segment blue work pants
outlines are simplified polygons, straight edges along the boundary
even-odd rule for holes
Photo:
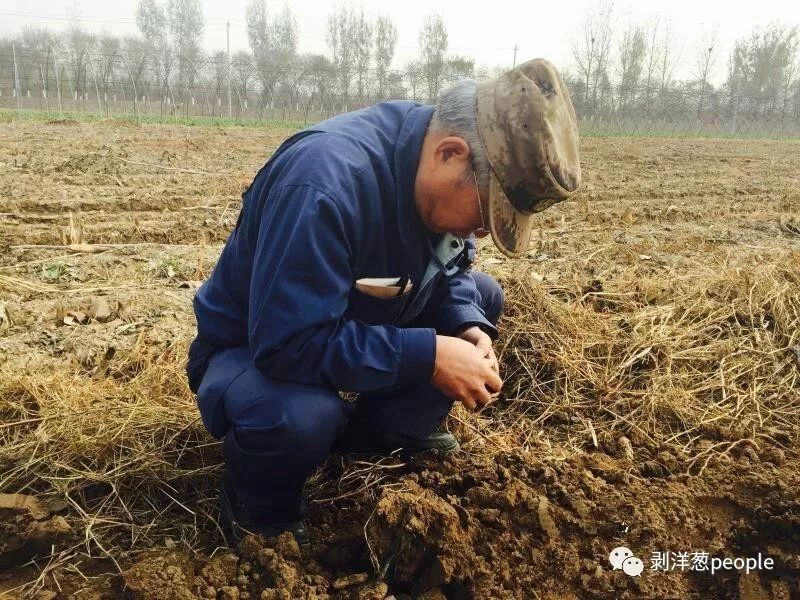
[[[326,458],[337,436],[350,421],[379,432],[389,431],[415,437],[425,437],[435,430],[449,412],[453,402],[429,383],[382,394],[361,394],[355,403],[346,402],[333,388],[282,381],[268,377],[252,363],[247,345],[218,351],[212,356],[198,391],[198,402],[204,422],[213,431],[224,432],[223,448],[226,476],[241,502],[251,511],[264,516],[268,522],[298,521],[302,512],[302,492],[305,481]],[[496,325],[503,308],[503,294],[499,285],[488,275],[470,270],[480,296],[480,303],[487,319]],[[434,293],[422,313],[406,326],[438,328],[433,315],[442,295]]]

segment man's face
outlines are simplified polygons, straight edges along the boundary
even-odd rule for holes
[[[449,233],[462,237],[466,237],[475,231],[480,238],[488,233],[481,230],[486,226],[481,210],[486,214],[488,190],[478,190],[472,168],[469,146],[463,139],[453,136],[439,136],[428,134],[424,143],[415,185],[415,202],[420,216],[427,229],[436,233]]]

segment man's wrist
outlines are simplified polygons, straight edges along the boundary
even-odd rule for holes
[[[467,331],[471,329],[476,327],[491,337],[490,332],[486,330],[482,324],[477,322],[471,322],[462,325],[455,330],[452,334],[452,337],[460,337]]]

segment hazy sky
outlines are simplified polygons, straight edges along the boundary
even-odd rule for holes
[[[433,7],[447,22],[451,52],[470,56],[485,64],[510,66],[513,58],[513,46],[518,45],[517,61],[542,56],[550,59],[564,69],[572,65],[570,40],[576,30],[582,13],[595,4],[590,0],[560,0],[549,2],[497,0],[481,3],[458,0],[403,0],[391,2],[372,0],[352,1],[352,6],[362,6],[369,15],[388,14],[399,28],[399,44],[393,67],[398,68],[417,53],[417,34],[424,18]],[[682,48],[676,77],[691,76],[695,59],[697,38],[704,32],[719,27],[720,52],[713,79],[718,80],[724,77],[728,52],[737,38],[747,34],[756,25],[768,25],[771,21],[800,26],[800,5],[799,1],[761,0],[746,3],[717,0],[642,0],[634,3],[615,2],[615,10],[619,28],[630,20],[646,20],[658,15],[672,19]],[[75,8],[84,27],[122,35],[136,33],[134,17],[136,0],[0,0],[0,33],[13,33],[26,23],[35,23],[58,28],[64,27]],[[209,49],[224,49],[226,41],[226,20],[231,20],[231,50],[247,49],[244,19],[245,0],[203,0],[206,21],[205,46]],[[287,0],[298,19],[300,51],[326,52],[325,35],[326,18],[335,3],[321,0]],[[267,0],[268,10],[279,10],[285,0]]]

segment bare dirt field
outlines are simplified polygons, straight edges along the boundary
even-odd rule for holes
[[[456,409],[446,425],[463,441],[461,455],[361,460],[332,457],[308,485],[312,549],[301,554],[292,538],[250,539],[239,555],[221,547],[215,492],[220,470],[220,447],[202,428],[183,372],[186,348],[193,335],[192,295],[213,265],[237,217],[242,189],[290,130],[274,128],[213,128],[131,124],[114,120],[97,122],[0,122],[0,597],[77,598],[496,598],[685,598],[800,599],[800,143],[772,141],[600,138],[583,139],[584,186],[576,197],[543,213],[526,257],[509,261],[485,243],[476,266],[500,279],[508,297],[498,346],[506,386],[498,402],[476,415]],[[639,578],[612,568],[607,556],[618,546],[629,547],[644,564]],[[773,567],[710,570],[711,559],[756,557],[760,553]]]

